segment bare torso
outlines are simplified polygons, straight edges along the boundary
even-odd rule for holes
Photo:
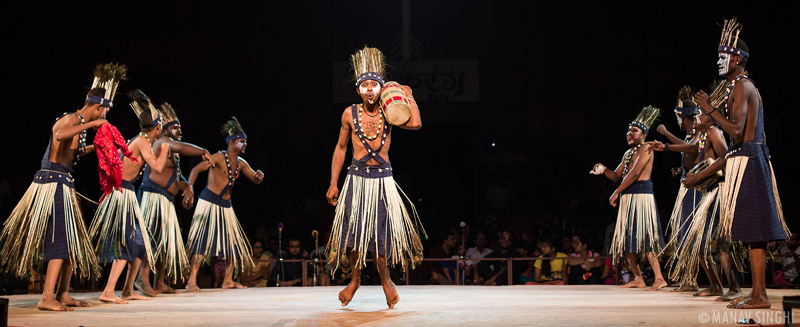
[[[378,133],[380,124],[378,118],[382,116],[377,113],[374,117],[370,116],[366,111],[361,116],[365,135],[372,136],[378,134],[378,137],[373,140],[366,141],[372,149],[380,149],[379,154],[385,161],[390,162],[389,155],[388,155],[391,143],[391,126],[384,120],[379,135]],[[348,118],[347,120],[350,137],[353,145],[353,157],[357,160],[365,156],[370,154],[357,135],[353,123],[352,110],[349,106],[345,111],[344,115]],[[375,159],[370,159],[366,164],[376,166],[380,164]],[[381,149],[382,135],[384,131],[387,135],[382,148]],[[363,106],[359,104],[356,112]],[[354,118],[358,121],[358,116]]]
[[[69,139],[58,141],[54,136],[57,130],[64,126],[75,126],[81,124],[81,120],[78,114],[74,113],[63,117],[56,122],[51,129],[50,152],[48,159],[49,161],[65,165],[69,165],[73,163],[79,146],[79,141],[80,133]]]
[[[169,151],[165,166],[161,173],[157,173],[151,169],[149,175],[150,180],[160,187],[164,188],[167,184],[169,180],[175,172],[176,166],[175,157],[171,150],[166,150]],[[155,141],[152,147],[155,155],[158,157],[162,151],[161,146],[167,136],[163,136]],[[175,195],[179,192],[179,180],[176,179],[167,190],[170,194]]]
[[[212,159],[215,166],[208,169],[208,173],[207,188],[216,194],[220,194],[229,181],[228,177],[229,175],[228,166],[226,165],[225,156],[223,153],[219,152],[212,155]],[[229,156],[230,164],[230,173],[233,173],[235,178],[237,169],[239,166],[238,156]],[[233,186],[232,184],[231,187],[223,194],[221,194],[222,199],[226,200],[230,199]]]
[[[131,143],[128,147],[132,154],[131,157],[136,159],[139,162],[133,162],[130,158],[123,156],[121,161],[123,165],[123,179],[127,181],[133,181],[141,171],[141,170],[145,163],[145,161],[139,149],[139,145],[143,143],[148,143],[145,145],[149,148],[150,146],[149,141],[145,138],[141,136],[137,136]]]
[[[731,120],[738,123],[739,120],[745,120],[744,131],[739,138],[732,137],[733,144],[740,144],[744,142],[753,142],[756,138],[756,130],[758,122],[758,111],[760,106],[763,106],[760,94],[751,81],[743,78],[734,84],[733,95],[728,98],[727,108],[734,108]],[[737,95],[746,100],[744,106],[737,107],[735,100]]]

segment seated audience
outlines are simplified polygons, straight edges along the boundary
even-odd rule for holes
[[[569,262],[570,270],[568,280],[568,284],[574,285],[579,284],[599,284],[603,268],[604,262],[600,260],[592,259],[592,257],[596,257],[600,254],[589,249],[588,240],[582,236],[576,235],[572,237],[572,244],[574,253],[570,254],[570,258]]]
[[[534,282],[527,282],[526,285],[562,285],[564,282],[564,273],[566,265],[564,260],[537,260],[535,264],[534,278]],[[566,254],[559,252],[557,252],[552,240],[546,238],[541,240],[541,250],[542,254],[538,258],[568,258]]]
[[[266,287],[272,269],[271,262],[266,261],[272,259],[270,256],[263,252],[263,246],[261,241],[255,241],[252,245],[252,259],[255,263],[255,267],[245,267],[246,271],[242,274],[241,281],[243,285],[250,287]]]
[[[475,276],[475,282],[485,285],[508,285],[514,283],[514,281],[508,281],[507,261],[503,260],[482,260],[477,266],[477,276]],[[503,232],[499,241],[500,249],[488,254],[483,258],[520,258],[521,254],[516,250],[512,248],[511,233],[507,232]]]

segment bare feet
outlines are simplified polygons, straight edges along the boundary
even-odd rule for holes
[[[150,282],[143,282],[140,286],[137,282],[135,285],[141,292],[147,296],[153,297],[158,296],[157,292],[153,289],[149,283]]]
[[[734,304],[732,303],[739,302],[743,301],[749,298],[751,296],[746,296],[742,294],[742,295],[736,298],[732,299],[729,303]]]
[[[662,278],[658,279],[656,279],[648,290],[649,291],[657,291],[662,288],[668,286],[667,282]]]
[[[233,288],[240,289],[246,289],[247,287],[238,283],[234,282],[226,283],[228,282],[224,283],[223,283],[221,287],[223,289],[229,289]]]
[[[52,300],[40,300],[37,305],[37,308],[41,310],[60,311],[73,311],[73,309],[69,307],[54,299],[50,299]]]
[[[749,297],[742,301],[737,302],[733,302],[727,305],[728,308],[733,309],[749,309],[766,308],[770,308],[771,304],[767,298],[763,296],[759,297]]]
[[[742,294],[741,290],[729,290],[728,292],[721,296],[715,299],[715,301],[724,302],[726,302],[734,300],[738,298],[742,297],[743,294]]]
[[[634,280],[624,285],[620,286],[620,288],[644,288],[647,286],[646,285],[645,281],[641,278],[635,278]]]
[[[697,288],[699,287],[695,284],[690,285],[684,284],[679,287],[676,289],[670,291],[673,292],[697,292],[699,288]]]
[[[187,283],[186,288],[188,291],[193,292],[199,292],[203,291],[195,284],[193,283]]]
[[[713,290],[710,288],[708,288],[701,291],[699,291],[693,294],[693,296],[698,297],[717,296],[723,295],[723,294],[722,290]]]
[[[138,294],[139,293],[133,292],[127,293],[123,292],[120,297],[125,300],[150,300],[150,298],[146,296]]]
[[[99,299],[104,302],[109,302],[119,304],[128,304],[129,302],[122,299],[116,296],[113,292],[109,295],[104,292],[100,295]]]
[[[356,283],[352,281],[351,282],[344,290],[340,291],[339,295],[339,299],[342,304],[342,306],[345,306],[349,304],[358,288],[360,283]],[[387,298],[388,300],[388,295]]]
[[[75,299],[71,297],[67,294],[65,294],[59,297],[58,296],[58,301],[63,305],[71,307],[87,307],[91,306],[91,304],[87,302],[85,302]]]
[[[158,283],[155,290],[158,293],[163,293],[180,294],[181,292],[163,283]]]
[[[389,308],[389,309],[393,309],[395,305],[399,302],[399,296],[396,290],[395,284],[390,280],[389,279],[388,283],[383,283],[383,289],[387,300],[387,304]]]

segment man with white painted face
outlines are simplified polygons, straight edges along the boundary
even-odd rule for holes
[[[379,272],[388,307],[392,309],[399,300],[395,285],[391,280],[387,264],[400,265],[405,269],[408,261],[412,266],[416,263],[405,259],[422,257],[422,247],[418,232],[419,223],[416,211],[409,200],[410,210],[405,207],[402,192],[394,181],[388,154],[391,142],[391,125],[387,122],[379,105],[381,89],[384,83],[384,56],[378,49],[365,47],[351,57],[351,65],[356,77],[356,92],[363,102],[346,108],[341,117],[341,127],[333,156],[330,185],[326,195],[329,204],[336,206],[331,236],[328,245],[330,262],[333,270],[337,269],[341,254],[349,255],[353,270],[353,278],[349,284],[339,295],[342,306],[346,306],[352,299],[360,284],[360,270],[366,264],[367,252],[371,252]],[[417,131],[422,125],[419,110],[409,86],[401,86],[409,100],[411,116],[407,122],[397,127]],[[338,184],[340,172],[344,163],[347,145],[351,139],[353,144],[353,158],[340,195]]]
[[[764,308],[772,307],[765,289],[765,264],[766,246],[768,242],[787,239],[790,233],[784,219],[777,187],[768,149],[765,142],[763,103],[758,89],[746,72],[745,67],[749,59],[749,49],[739,37],[742,27],[735,18],[725,21],[721,39],[718,48],[719,58],[717,62],[720,76],[725,77],[730,83],[725,94],[724,109],[718,110],[711,105],[708,95],[701,91],[695,95],[695,99],[701,109],[717,123],[725,133],[729,134],[732,143],[727,152],[725,165],[726,173],[724,186],[721,186],[722,197],[719,232],[723,241],[747,241],[751,247],[749,253],[753,288],[749,295],[735,299],[728,304],[729,308],[743,309]]]
[[[237,118],[233,117],[223,125],[222,134],[226,137],[227,151],[221,151],[212,155],[213,168],[201,162],[193,168],[187,183],[192,186],[200,173],[209,170],[206,186],[201,193],[196,207],[188,237],[188,248],[192,257],[191,271],[186,288],[190,291],[197,292],[201,291],[196,282],[197,273],[206,256],[225,257],[227,262],[222,289],[247,287],[232,281],[234,268],[241,272],[254,267],[249,242],[240,225],[231,203],[232,190],[235,180],[242,174],[256,184],[260,184],[265,176],[261,170],[253,170],[247,161],[238,156],[246,151],[247,143],[247,136]]]
[[[590,173],[597,175],[602,174],[614,182],[621,179],[622,181],[609,199],[609,203],[616,207],[619,201],[618,216],[614,235],[609,255],[614,257],[615,264],[619,257],[624,255],[635,279],[620,288],[645,288],[646,284],[639,267],[639,254],[645,254],[655,274],[655,280],[648,290],[655,291],[668,285],[662,275],[657,255],[664,247],[663,236],[658,211],[653,193],[653,185],[650,179],[653,162],[653,153],[642,148],[651,125],[658,119],[661,111],[657,108],[650,106],[643,109],[635,120],[630,123],[627,135],[627,141],[630,148],[625,154],[619,166],[613,172],[600,163],[596,164]]]
[[[202,156],[204,164],[213,166],[210,153],[206,149],[187,143],[181,142],[182,138],[181,124],[173,108],[166,102],[160,106],[163,117],[162,136],[153,142],[152,148],[157,157],[161,153],[161,144],[167,144],[169,148],[168,159],[164,168],[160,173],[152,170],[146,165],[143,173],[142,182],[137,194],[145,224],[149,230],[154,249],[154,256],[156,268],[155,290],[151,287],[149,279],[151,267],[149,261],[142,265],[137,284],[145,295],[156,296],[160,293],[181,293],[165,284],[165,277],[170,278],[173,283],[184,279],[190,269],[173,201],[178,192],[182,192],[184,208],[190,209],[193,203],[194,192],[181,173],[180,156]]]
[[[64,113],[51,125],[51,136],[39,170],[29,188],[6,221],[0,234],[2,272],[26,279],[35,271],[42,272],[45,261],[47,265],[44,289],[36,308],[41,310],[72,311],[72,307],[89,307],[90,303],[71,298],[69,291],[72,274],[77,271],[81,280],[94,280],[100,277],[102,271],[93,252],[76,195],[72,174],[73,168],[81,157],[95,150],[94,145],[86,145],[86,130],[106,124],[105,115],[113,104],[114,90],[127,71],[125,65],[98,65],[92,89],[87,94],[82,108],[73,113]],[[42,229],[35,226],[47,226]]]

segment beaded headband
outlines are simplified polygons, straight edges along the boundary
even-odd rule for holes
[[[659,118],[660,114],[660,109],[652,106],[644,107],[635,120],[630,123],[629,126],[635,126],[642,130],[645,134],[649,134],[649,129],[655,122]]]
[[[376,48],[365,47],[363,49],[359,50],[351,56],[350,61],[351,68],[354,72],[356,79],[356,87],[365,80],[374,80],[383,86],[384,82],[383,78],[385,65],[385,58],[381,51]]]
[[[367,72],[358,76],[356,83],[356,86],[360,85],[363,81],[368,80],[373,80],[377,81],[383,88],[384,82],[383,77],[374,72]]]
[[[113,104],[113,99],[120,81],[127,80],[127,66],[123,64],[106,63],[105,65],[101,64],[96,65],[93,74],[94,76],[92,85],[90,89],[100,87],[105,89],[105,94],[103,98],[93,95],[87,95],[86,101],[99,104],[106,107],[111,108]]]
[[[734,16],[729,20],[725,20],[722,29],[722,33],[718,48],[718,52],[731,53],[729,54],[741,55],[745,60],[749,60],[749,53],[736,47],[739,40],[739,35],[743,27],[742,25],[737,22],[737,18]]]
[[[226,143],[230,143],[230,141],[235,140],[241,139],[245,139],[246,141],[247,137],[246,134],[243,132],[226,137],[225,139]]]
[[[112,101],[98,96],[92,95],[87,95],[86,100],[84,101],[91,102],[96,104],[100,104],[102,106],[110,108],[114,106]]]
[[[700,111],[696,108],[690,108],[676,107],[674,111],[677,114],[679,114],[691,117],[696,116]]]

